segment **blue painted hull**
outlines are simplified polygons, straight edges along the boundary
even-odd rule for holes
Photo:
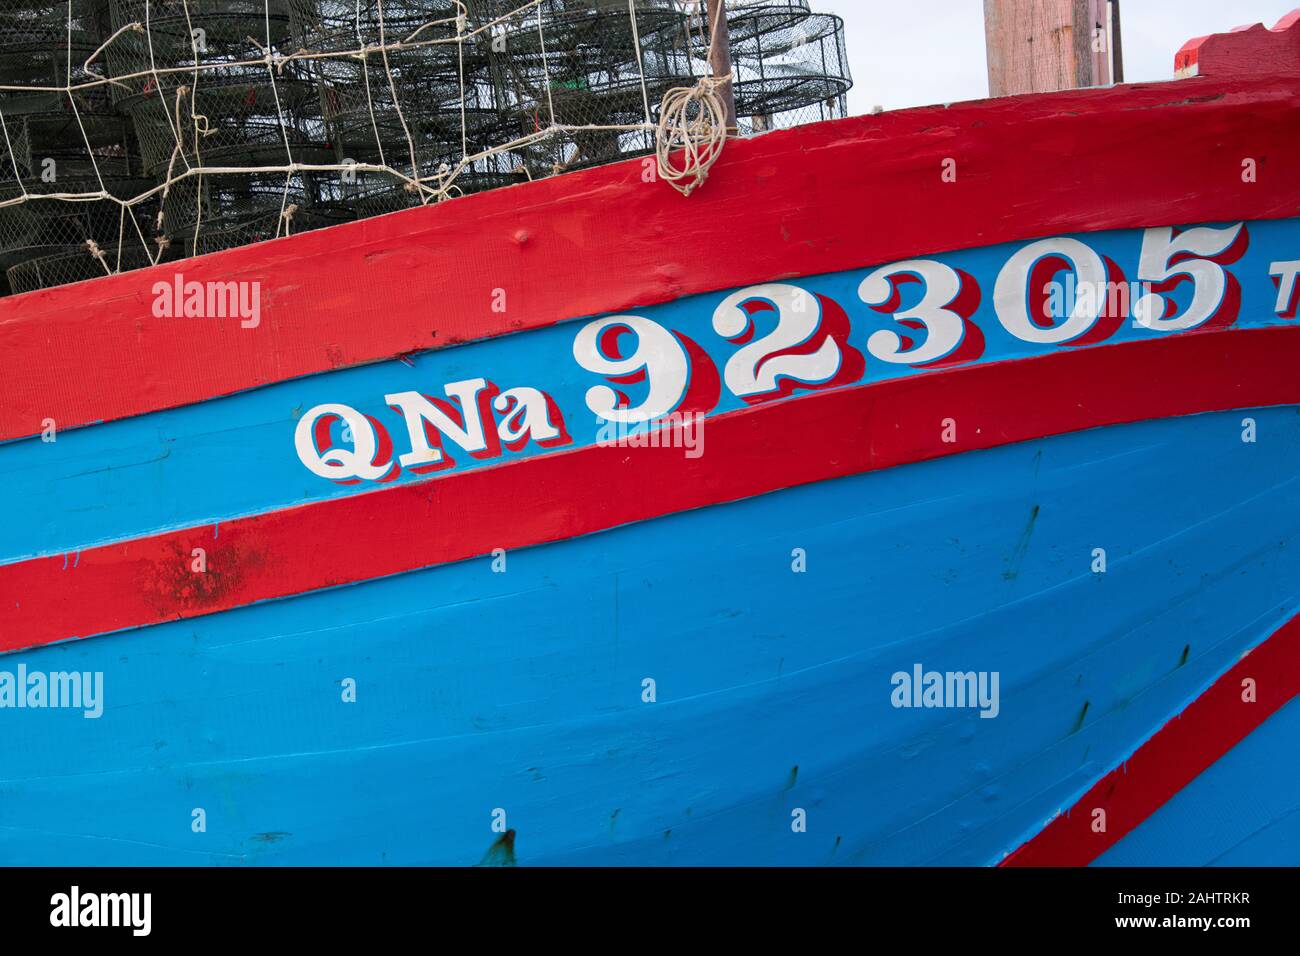
[[[510,553],[505,574],[488,557],[184,621],[6,656],[7,669],[103,671],[108,688],[104,720],[65,710],[9,710],[0,744],[0,860],[12,864],[996,864],[1296,611],[1300,580],[1300,408],[1283,407],[1177,418],[1088,431],[823,482]],[[1000,712],[893,707],[891,675],[914,668],[1000,672]],[[1294,840],[1272,850],[1226,832],[1200,855],[1237,862],[1296,862]],[[1160,859],[1166,842],[1146,851],[1115,849],[1113,859]],[[497,810],[514,833],[511,847],[491,828]],[[1242,443],[1241,419],[1256,418],[1260,440]],[[1258,732],[1293,723],[1294,704]],[[1095,547],[1109,555],[1105,574],[1092,572]],[[809,572],[794,571],[794,549],[802,549]],[[655,702],[643,701],[644,679],[655,680]],[[344,701],[346,679],[355,680],[356,702]],[[194,809],[204,810],[205,832],[193,829]],[[1207,780],[1209,806],[1223,794]],[[806,832],[791,826],[803,809]]]
[[[1236,747],[1188,785],[1120,843],[1097,859],[1098,866],[1295,866],[1300,859],[1300,770],[1295,759],[1295,742],[1300,734],[1300,700],[1293,699]]]

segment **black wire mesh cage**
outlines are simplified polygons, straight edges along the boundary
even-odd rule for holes
[[[181,255],[204,254],[351,220],[356,216],[347,205],[334,199],[322,188],[320,176],[312,173],[241,173],[197,174],[175,182],[163,202],[169,247],[177,244]]]
[[[129,122],[114,109],[106,83],[72,89],[69,77],[79,74],[100,43],[105,8],[93,0],[3,0],[0,4],[0,267],[14,292],[81,278],[79,269],[61,267],[65,259],[106,271],[90,251],[91,247],[116,249],[136,221],[120,202],[148,189]],[[48,260],[35,280],[17,281],[12,269],[27,260]]]
[[[489,149],[502,140],[501,122],[493,103],[475,79],[484,66],[477,46],[464,41],[458,20],[463,6],[451,0],[372,0],[358,4],[353,0],[295,0],[295,13],[301,25],[304,48],[321,55],[309,60],[316,81],[334,163],[389,167],[398,175],[377,175],[363,170],[341,171],[337,176],[340,196],[356,203],[358,216],[421,204],[424,198],[418,184],[426,179],[437,183],[450,176],[451,165],[467,153]]]
[[[705,0],[0,0],[0,264],[11,291],[21,292],[183,256],[204,253],[653,152],[661,99],[672,88],[689,87],[710,73]],[[805,0],[731,0],[727,5],[739,127],[744,133],[844,115],[844,94],[850,83],[840,18],[812,11]]]
[[[852,84],[844,38],[843,21],[838,16],[812,12],[806,0],[752,0],[732,6],[728,13],[737,115],[750,119],[751,129],[758,130],[791,124],[792,115],[803,111],[802,121],[814,121],[845,116],[844,96]]]
[[[68,246],[53,252],[45,252],[28,256],[6,270],[6,280],[12,293],[17,294],[100,277],[111,273],[145,267],[154,261],[143,248],[124,245],[119,249],[108,249],[103,260],[89,254],[82,246]]]
[[[653,137],[647,128],[656,121],[661,96],[673,86],[692,85],[705,68],[690,52],[687,10],[678,0],[640,0],[632,6],[624,0],[545,0],[520,10],[514,0],[481,0],[469,6],[479,45],[486,48],[487,71],[481,82],[489,89],[510,140],[527,140],[514,151],[513,169],[530,179],[608,162],[653,149]]]

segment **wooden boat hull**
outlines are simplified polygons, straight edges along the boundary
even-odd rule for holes
[[[556,180],[4,302],[0,348],[19,360],[0,389],[0,463],[9,510],[0,544],[0,861],[13,864],[713,864],[1284,863],[1300,858],[1285,753],[1295,738],[1300,534],[1300,329],[1295,326],[1300,219],[1297,94],[1288,82],[1190,80],[1200,99],[1148,86],[1033,98],[1012,112],[984,103],[824,125],[734,145],[700,194],[683,201],[631,163],[563,178],[573,209],[561,215]],[[98,691],[81,706],[54,706],[54,681],[33,697],[31,675],[79,674]],[[928,232],[901,218],[890,236],[860,220],[922,196],[936,214]],[[1139,160],[1123,145],[1155,124],[1177,146],[1234,143]],[[1234,185],[1240,150],[1267,163],[1268,181]],[[1078,186],[1108,169],[1129,174],[1103,202]],[[1030,130],[1041,140],[1007,168],[985,162]],[[975,187],[941,179],[952,151],[977,168]],[[1013,201],[1006,189],[1029,176],[1054,202]],[[236,284],[225,315],[210,314],[211,285]],[[575,249],[606,250],[584,268],[552,269]],[[726,257],[703,241],[738,233],[751,238]],[[882,156],[875,122],[896,127],[898,150]],[[444,263],[449,234],[480,248]],[[694,217],[678,243],[663,230],[672,217]],[[657,268],[643,257],[657,234],[669,249]]]
[[[1300,513],[1280,506],[1300,465],[1300,417],[1292,407],[1253,411],[1272,439],[1242,454],[1237,411],[1090,431],[812,485],[509,554],[508,573],[494,574],[483,559],[22,654],[29,670],[103,671],[109,709],[99,721],[74,712],[12,711],[19,732],[5,736],[4,859],[22,864],[477,863],[499,858],[490,813],[504,807],[520,863],[984,864],[996,861],[1274,629],[1295,606]],[[999,670],[1002,696],[996,720],[970,710],[893,708],[891,675],[917,662],[935,670]],[[1293,858],[1294,843],[1268,842],[1248,862]],[[1114,555],[1104,577],[1086,570],[1097,541]],[[1161,488],[1174,474],[1184,492],[1174,503],[1135,490]],[[1209,862],[1189,840],[1183,830],[1179,861]],[[190,832],[192,808],[207,807],[207,833]],[[807,551],[809,572],[791,572],[793,548]],[[644,677],[657,679],[658,702],[641,701]],[[808,832],[791,832],[794,809],[808,810]],[[342,703],[343,678],[357,680],[357,702]]]

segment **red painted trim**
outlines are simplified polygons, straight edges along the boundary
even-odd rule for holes
[[[1086,866],[1119,841],[1300,692],[1300,616],[1296,616],[1254,649],[1145,743],[1119,767],[1107,774],[1064,814],[1057,816],[1040,832],[1001,863],[1006,866]],[[1253,703],[1242,701],[1242,679],[1254,678],[1257,698]],[[1106,832],[1092,832],[1093,810],[1106,810]]]
[[[87,549],[74,558],[59,555],[0,566],[0,651],[177,619],[482,555],[496,548],[517,548],[577,536],[632,522],[812,482],[1103,425],[1233,408],[1300,403],[1300,378],[1294,371],[1300,351],[1300,326],[1183,335],[1145,342],[1058,352],[1044,357],[958,368],[834,391],[723,414],[708,421],[707,454],[691,460],[675,448],[641,449],[593,446],[230,521]],[[190,572],[192,548],[206,549],[207,574]],[[943,420],[957,419],[957,443],[942,442]]]
[[[900,111],[805,127],[730,143],[705,186],[685,198],[661,182],[643,182],[643,161],[631,161],[149,269],[0,300],[0,440],[37,434],[48,417],[64,429],[186,404],[277,381],[602,312],[626,310],[699,293],[1046,235],[1205,221],[1278,218],[1300,214],[1300,88],[1287,79],[1209,78],[1161,84],[1080,90]],[[178,269],[188,280],[261,282],[261,323],[247,330],[235,319],[154,318],[152,284],[171,281]],[[1258,160],[1258,181],[1242,183],[1243,156]],[[493,312],[497,288],[506,291],[506,312]],[[948,159],[955,160],[956,181],[941,179]]]
[[[1239,26],[1228,32],[1198,37],[1188,41],[1175,55],[1175,73],[1180,76],[1192,75],[1222,77],[1252,75],[1274,75],[1300,72],[1300,7],[1284,16],[1270,29],[1258,24]]]

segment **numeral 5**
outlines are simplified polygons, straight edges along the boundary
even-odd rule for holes
[[[1249,236],[1243,223],[1224,228],[1200,227],[1186,229],[1176,235],[1171,226],[1145,229],[1139,263],[1138,280],[1153,283],[1152,291],[1138,298],[1132,307],[1136,324],[1157,331],[1181,331],[1208,324],[1215,326],[1229,325],[1236,321],[1240,305],[1240,287],[1235,277],[1225,271],[1223,264],[1237,261],[1247,248]],[[1192,300],[1182,315],[1176,315],[1177,304],[1163,295],[1185,280],[1193,282]]]

